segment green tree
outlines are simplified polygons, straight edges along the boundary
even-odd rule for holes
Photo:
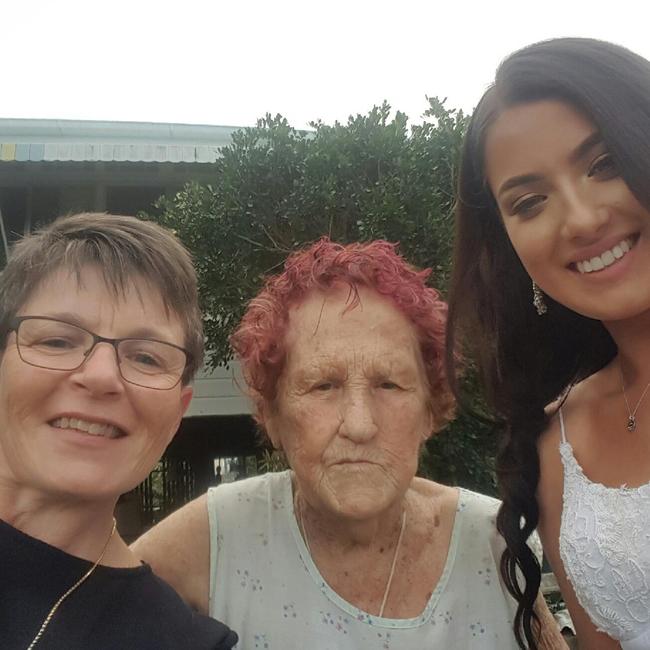
[[[175,230],[195,256],[205,320],[209,364],[216,366],[232,358],[227,338],[240,318],[248,300],[258,291],[265,275],[277,271],[289,253],[326,234],[336,241],[347,242],[380,238],[400,242],[400,251],[414,264],[433,268],[432,283],[444,292],[448,283],[451,252],[455,174],[468,117],[461,111],[449,109],[438,98],[429,98],[423,123],[409,128],[406,115],[392,112],[387,102],[372,109],[367,115],[351,116],[346,124],[312,123],[313,132],[295,131],[282,116],[265,116],[256,126],[235,132],[230,145],[222,149],[211,185],[190,184],[175,196],[161,198],[153,218]],[[422,471],[440,480],[485,489],[492,487],[492,442],[484,429],[462,417],[428,444],[422,459]]]

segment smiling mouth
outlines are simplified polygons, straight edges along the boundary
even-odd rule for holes
[[[627,255],[637,242],[638,237],[627,237],[613,247],[594,257],[573,263],[572,265],[580,274],[587,274],[600,271],[614,264]]]
[[[73,430],[93,436],[102,437],[113,439],[122,437],[126,435],[121,429],[111,424],[94,422],[77,418],[60,417],[50,422],[50,425],[59,429]]]

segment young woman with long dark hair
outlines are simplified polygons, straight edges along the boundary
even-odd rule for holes
[[[535,648],[533,603],[540,583],[540,565],[525,542],[536,527],[577,628],[582,648],[636,650],[650,647],[650,182],[650,62],[624,48],[592,39],[564,38],[538,43],[514,53],[500,65],[493,85],[486,91],[473,116],[466,139],[460,172],[454,273],[450,298],[448,362],[451,367],[458,349],[475,356],[485,384],[488,402],[505,430],[496,466],[503,504],[498,515],[498,527],[508,544],[501,563],[503,578],[519,604],[515,625],[520,647]]]

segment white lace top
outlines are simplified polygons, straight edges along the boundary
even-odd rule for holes
[[[560,452],[564,468],[564,486],[559,549],[567,576],[571,582],[581,605],[598,629],[620,642],[623,650],[647,650],[650,646],[650,483],[637,488],[612,488],[589,480],[575,458],[571,444],[567,441],[563,417],[560,409],[561,437]]]

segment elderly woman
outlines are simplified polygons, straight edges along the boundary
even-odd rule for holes
[[[188,384],[201,360],[202,340],[194,272],[187,252],[171,234],[155,225],[127,217],[87,214],[63,218],[17,244],[0,280],[0,646],[12,649],[46,648],[50,650],[228,649],[237,637],[217,621],[196,615],[171,589],[136,558],[118,534],[113,513],[118,497],[141,482],[159,459],[175,432],[193,393]]]
[[[252,302],[231,341],[241,360],[258,421],[276,448],[285,451],[291,470],[220,486],[160,524],[137,543],[136,549],[199,609],[227,621],[241,633],[241,648],[308,648],[421,650],[425,648],[499,649],[518,648],[511,628],[516,605],[499,580],[498,562],[504,546],[493,525],[498,504],[494,499],[415,477],[420,448],[452,415],[453,405],[443,373],[443,347],[446,307],[435,290],[424,285],[429,272],[413,270],[387,242],[342,246],[323,240],[288,259],[283,274],[271,278]],[[563,642],[550,630],[549,635],[563,648]]]

